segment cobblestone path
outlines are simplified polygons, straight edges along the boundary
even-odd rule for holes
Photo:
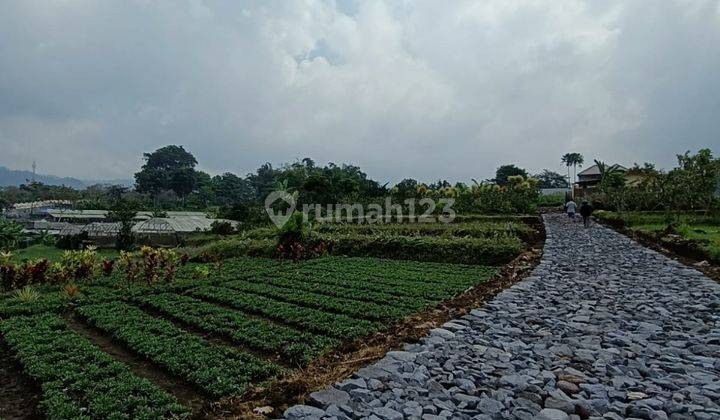
[[[284,413],[288,419],[335,419],[364,418],[389,420],[412,419],[523,419],[636,418],[649,419],[720,419],[720,285],[694,270],[646,248],[613,231],[594,224],[589,230],[558,215],[544,217],[548,234],[542,260],[528,279],[505,291],[484,306],[433,331],[418,344],[407,345],[404,351],[390,352],[384,359],[357,372],[352,378],[311,396],[312,404],[292,407]]]

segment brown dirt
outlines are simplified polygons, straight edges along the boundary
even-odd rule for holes
[[[450,320],[467,314],[470,310],[481,306],[502,291],[526,277],[538,262],[542,254],[542,244],[544,240],[544,226],[535,219],[534,227],[541,233],[535,241],[533,248],[518,257],[510,263],[502,267],[499,274],[458,296],[442,303],[434,308],[408,317],[384,331],[351,343],[312,363],[305,369],[297,370],[264,388],[256,388],[242,396],[223,399],[211,405],[211,410],[208,414],[208,418],[265,419],[265,415],[255,414],[253,410],[262,407],[271,407],[273,411],[266,415],[277,417],[290,405],[305,402],[310,393],[347,378],[360,368],[380,359],[389,351],[403,347],[403,343],[413,343],[426,336],[430,330],[437,327]]]
[[[17,362],[12,356],[9,350],[5,344],[0,344],[0,419],[7,420],[32,419],[42,419],[37,406],[41,396],[41,390],[31,379],[23,374],[21,368]]]
[[[132,372],[138,376],[146,379],[176,397],[180,403],[192,409],[197,417],[203,412],[207,401],[190,385],[159,368],[151,362],[144,359],[114,340],[103,332],[83,322],[77,315],[67,314],[65,318],[70,328],[89,340],[110,356],[129,367]]]
[[[642,245],[659,252],[670,258],[678,261],[701,272],[710,278],[720,283],[720,267],[712,261],[705,252],[698,247],[693,241],[685,240],[679,240],[672,242],[662,240],[660,236],[654,234],[631,229],[626,227],[621,223],[603,220],[595,218],[594,220],[598,223],[614,230],[629,237]]]

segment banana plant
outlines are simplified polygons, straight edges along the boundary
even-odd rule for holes
[[[18,244],[23,236],[22,230],[22,226],[16,223],[10,222],[4,219],[0,219],[0,249],[14,249]]]

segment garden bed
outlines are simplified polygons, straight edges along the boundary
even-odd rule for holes
[[[477,306],[520,279],[534,265],[541,249],[531,249],[514,234],[531,230],[524,224],[494,221],[481,223],[463,222],[452,228],[441,226],[417,227],[391,226],[381,236],[362,232],[327,232],[319,234],[392,238],[394,232],[401,241],[421,241],[447,248],[447,255],[466,252],[469,264],[341,256],[328,256],[295,262],[253,257],[215,258],[215,263],[181,265],[172,280],[128,281],[124,272],[77,281],[78,295],[68,296],[61,285],[35,283],[36,296],[28,298],[11,291],[0,295],[0,337],[20,369],[6,374],[12,377],[8,383],[31,383],[25,394],[37,399],[40,413],[59,416],[83,412],[91,418],[105,418],[112,414],[191,417],[232,415],[247,419],[258,406],[273,406],[267,415],[279,415],[287,405],[303,401],[309,392],[347,376],[358,367],[381,357],[390,349],[421,338],[428,330]],[[516,247],[500,260],[494,251],[504,240]],[[487,246],[472,253],[457,245],[469,241]],[[532,238],[541,246],[542,224]],[[93,383],[103,388],[103,396],[93,392]],[[55,360],[65,360],[59,367],[50,364]]]

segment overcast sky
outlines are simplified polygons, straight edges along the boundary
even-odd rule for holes
[[[208,172],[248,173],[267,160],[276,164],[310,156],[318,163],[354,163],[382,182],[411,176],[427,182],[442,177],[452,181],[491,177],[498,164],[515,163],[534,171],[546,168],[564,172],[559,159],[564,152],[578,151],[591,163],[593,158],[626,164],[648,161],[671,167],[676,153],[708,147],[720,154],[720,2],[716,0],[592,0],[346,1],[54,0],[3,0],[0,4],[0,165],[25,170],[36,159],[40,172],[85,178],[130,178],[141,164],[141,154],[167,144],[183,144]]]

